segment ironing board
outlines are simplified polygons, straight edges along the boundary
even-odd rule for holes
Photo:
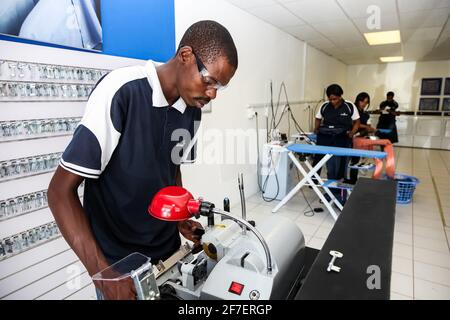
[[[385,152],[362,150],[354,149],[302,144],[291,144],[284,147],[290,152],[288,154],[294,164],[303,176],[304,177],[280,202],[271,212],[275,213],[289,201],[303,186],[307,185],[311,186],[320,199],[325,205],[329,212],[336,221],[338,216],[333,207],[333,203],[341,212],[343,207],[330,190],[328,186],[332,181],[325,181],[317,174],[318,170],[324,166],[333,156],[356,157],[361,157],[383,159],[387,156]],[[325,156],[313,167],[306,158],[305,164],[306,170],[295,156],[296,152],[298,154],[319,154]],[[319,188],[323,188],[330,198],[331,200],[327,201],[324,195]],[[312,180],[313,176],[316,180],[317,184]]]

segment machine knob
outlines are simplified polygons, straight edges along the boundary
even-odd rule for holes
[[[203,249],[207,256],[212,259],[215,260],[217,260],[217,249],[214,244],[210,243],[203,243]]]

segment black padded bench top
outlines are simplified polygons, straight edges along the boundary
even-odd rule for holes
[[[381,300],[390,298],[390,286],[396,200],[396,181],[359,179],[341,214],[335,224],[329,236],[311,268],[302,286],[295,299],[300,300],[320,299],[331,300],[337,299],[344,300],[351,300],[355,299],[364,300],[376,299]],[[343,258],[337,259],[335,265],[342,268],[340,273],[326,271],[331,258],[330,250],[338,251],[343,254]],[[380,273],[379,282],[381,289],[368,290],[367,281],[372,275],[370,284],[378,284],[374,279],[374,271],[368,272],[368,266],[379,266]]]

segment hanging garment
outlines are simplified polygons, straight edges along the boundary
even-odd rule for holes
[[[40,0],[25,20],[20,31],[19,36],[28,39],[58,44],[73,47],[89,49],[97,48],[102,42],[102,29],[99,20],[95,11],[95,5],[93,0]]]
[[[28,15],[32,10],[38,1],[39,0],[2,0],[0,3],[0,33],[9,35],[18,36],[22,25],[24,21]]]
[[[384,147],[384,152],[388,153],[387,154],[386,161],[386,173],[388,177],[393,179],[395,175],[395,160],[394,149],[392,144],[389,140],[385,139],[376,140],[372,140],[364,138],[353,138],[353,148],[356,149],[369,150],[373,150],[373,146],[380,146]],[[376,167],[373,176],[374,179],[380,179],[382,174],[383,168],[383,161],[380,159],[374,159]]]

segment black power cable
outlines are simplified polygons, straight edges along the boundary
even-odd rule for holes
[[[258,114],[259,113],[255,112],[256,123],[257,141],[257,178],[259,190],[261,191],[263,200],[266,202],[273,202],[278,196],[280,187],[278,177],[276,171],[275,172],[275,177],[277,186],[277,190],[276,194],[274,198],[266,198],[264,194],[265,194],[269,177],[271,172],[275,167],[272,156],[272,151],[269,152],[270,158],[270,166],[271,170],[268,172],[266,177],[263,183],[262,184],[260,179],[261,175],[260,169],[261,163],[260,159],[259,138],[259,133]]]
[[[304,137],[307,143],[313,145],[314,145],[314,142],[309,138],[307,134],[302,128],[299,124],[294,115],[291,109],[289,107],[288,111],[290,116],[293,121],[296,128]]]
[[[290,108],[289,99],[287,94],[287,90],[286,86],[284,82],[282,82],[280,86],[280,90],[279,90],[275,113],[274,112],[273,108],[272,106],[273,123],[273,127],[269,129],[271,129],[276,130],[282,121],[287,108]],[[286,103],[281,113],[280,118],[277,123],[278,110],[280,109],[281,97],[282,92],[284,92]],[[273,106],[273,102],[272,100],[272,104]]]
[[[271,168],[267,174],[264,183],[262,187],[262,197],[265,202],[272,202],[276,200],[279,194],[280,189],[278,176],[276,171],[275,168],[275,163],[273,162],[272,151],[272,150],[269,151],[270,161],[270,168]],[[268,181],[271,175],[272,170],[273,170],[276,181],[277,189],[277,191],[274,197],[272,198],[266,198],[264,194],[265,194],[267,186]]]
[[[306,142],[313,145],[314,143],[308,136],[307,134],[300,125],[294,115],[291,109],[287,92],[287,89],[283,81],[280,88],[280,93],[278,98],[280,101],[281,90],[283,89],[285,94],[286,102],[285,108],[284,108],[277,126],[281,123],[286,108],[288,112],[288,127],[290,132],[290,123],[291,119],[294,123],[295,127],[304,137]],[[304,216],[310,217],[314,216],[316,212],[320,212],[324,210],[321,208],[313,208],[311,204],[307,198],[303,190],[301,190],[304,199],[308,206],[309,210],[303,212]],[[322,98],[316,105],[314,113],[315,115],[317,107],[320,103],[324,101]],[[300,179],[298,171],[297,172],[298,179]]]
[[[276,129],[280,124],[286,111],[288,112],[288,129],[290,132],[290,121],[289,117],[291,118],[294,123],[297,130],[304,136],[306,141],[310,144],[314,144],[299,124],[294,115],[291,109],[291,108],[287,91],[287,87],[283,81],[280,86],[279,94],[278,96],[277,107],[275,115],[275,120],[278,113],[278,110],[281,98],[281,93],[284,92],[284,94],[286,101],[285,107],[284,107],[279,119],[278,122],[274,122],[275,125],[274,125],[273,129]],[[322,98],[316,105],[315,108],[314,112],[315,114],[317,108],[320,103],[324,101]]]
[[[315,144],[313,142],[299,124],[292,111],[289,103],[289,99],[286,86],[284,82],[281,83],[275,111],[274,109],[273,90],[273,86],[271,81],[270,86],[270,101],[271,115],[270,128],[268,128],[267,137],[267,142],[271,132],[277,128],[281,123],[287,110],[288,113],[288,134],[290,137],[290,132],[291,118],[294,123],[295,128],[304,136],[305,140],[308,144]],[[255,113],[256,117],[257,141],[257,177],[259,190],[261,191],[263,200],[267,202],[275,201],[278,196],[280,189],[279,181],[272,155],[272,151],[269,152],[270,160],[270,169],[263,183],[260,179],[261,175],[260,168],[261,161],[260,161],[259,138],[258,113]],[[274,198],[267,198],[263,195],[266,191],[268,180],[273,169],[277,186],[277,192]],[[277,118],[280,105],[282,92],[284,92],[286,103],[280,115],[280,118],[277,122]],[[320,208],[313,209],[302,189],[303,196],[310,210],[304,212],[305,215],[311,211],[314,216],[314,212],[319,212]],[[319,104],[323,101],[323,99],[317,103],[314,111],[315,113]]]

